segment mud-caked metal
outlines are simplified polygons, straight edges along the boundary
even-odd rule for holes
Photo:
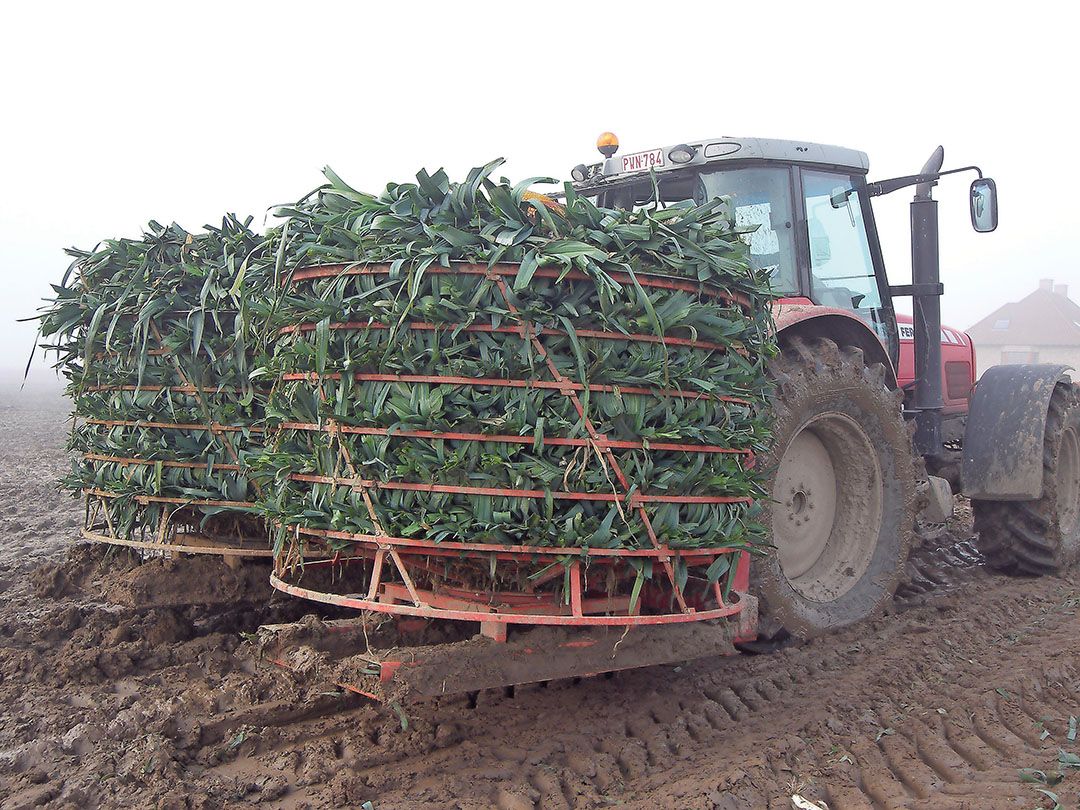
[[[1044,483],[1043,447],[1050,401],[1058,384],[1067,384],[1070,365],[1006,365],[991,367],[980,378],[972,396],[963,445],[962,479],[963,495],[974,500],[1013,501],[1035,500],[1042,496]]]
[[[979,545],[989,565],[1004,572],[1023,575],[1039,575],[1059,572],[1080,559],[1080,395],[1066,374],[1066,366],[1032,365],[999,367],[989,370],[978,383],[968,424],[963,471],[964,490],[971,497]]]

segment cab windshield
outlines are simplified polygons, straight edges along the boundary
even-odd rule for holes
[[[757,268],[769,271],[774,292],[780,296],[807,296],[818,305],[843,309],[855,314],[873,328],[896,357],[895,328],[890,308],[884,307],[867,232],[868,219],[862,176],[845,172],[787,165],[745,165],[664,174],[657,179],[661,207],[687,200],[699,205],[718,197],[727,197],[737,225],[759,226],[742,237],[749,247],[750,261]],[[651,178],[639,177],[600,192],[599,204],[619,208],[637,208],[653,204],[654,188]],[[800,266],[806,281],[800,284]]]
[[[741,237],[750,247],[750,261],[756,268],[769,270],[773,287],[778,294],[796,294],[799,288],[797,270],[794,207],[791,192],[791,174],[787,167],[745,167],[706,171],[678,176],[670,175],[658,179],[661,206],[688,200],[700,204],[720,196],[728,197],[737,225],[758,225],[756,230]],[[652,182],[645,180],[605,192],[603,204],[610,207],[634,208],[652,204],[654,192]]]

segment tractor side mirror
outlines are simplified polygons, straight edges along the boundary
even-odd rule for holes
[[[848,206],[850,196],[856,192],[854,188],[842,186],[835,187],[830,195],[830,204],[833,209],[839,209]]]
[[[980,178],[972,182],[970,189],[970,211],[972,226],[976,232],[985,233],[994,231],[998,224],[997,194],[995,182],[989,178]]]

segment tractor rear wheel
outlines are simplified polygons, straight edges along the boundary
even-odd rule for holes
[[[898,394],[887,387],[882,365],[867,367],[861,350],[825,339],[807,340],[796,338],[788,340],[769,370],[777,386],[773,399],[774,441],[770,455],[764,461],[771,507],[767,519],[776,553],[755,561],[755,575],[764,621],[762,631],[767,635],[779,627],[799,636],[813,636],[857,622],[876,614],[890,600],[904,572],[912,540],[915,512],[916,466]]]
[[[975,530],[978,535],[980,548],[990,566],[1006,573],[1037,576],[1059,572],[1080,559],[1080,399],[1074,385],[1059,382],[1050,400],[1043,445],[1044,484],[1042,497],[1034,501],[999,502],[972,500]]]

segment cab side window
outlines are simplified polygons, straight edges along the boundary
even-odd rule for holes
[[[865,317],[882,306],[865,227],[860,199],[851,178],[847,175],[803,170],[802,172],[810,259],[812,299],[818,304],[850,310]]]

